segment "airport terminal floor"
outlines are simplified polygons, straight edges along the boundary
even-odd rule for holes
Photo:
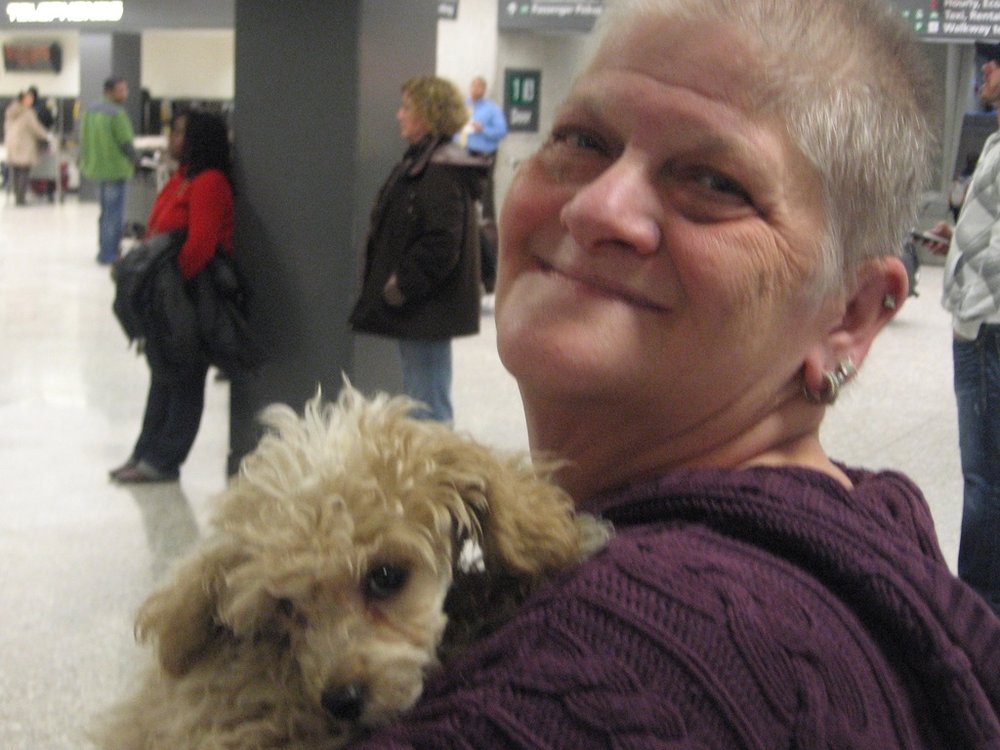
[[[107,268],[96,264],[97,206],[68,197],[62,204],[37,201],[16,208],[10,194],[0,197],[0,463],[6,488],[0,495],[0,582],[3,605],[0,628],[0,746],[6,750],[72,750],[88,747],[81,733],[88,720],[122,691],[139,660],[131,623],[137,606],[167,568],[205,530],[213,496],[223,488],[228,436],[228,385],[209,376],[202,429],[177,483],[120,487],[108,481],[108,470],[127,458],[139,428],[148,381],[146,363],[130,349],[111,311],[113,288]],[[857,381],[849,387],[827,417],[823,439],[831,456],[850,464],[903,470],[922,487],[931,505],[946,558],[954,569],[961,508],[961,485],[951,367],[949,317],[940,307],[941,267],[922,268],[918,297],[910,299],[876,344]],[[479,336],[456,340],[454,396],[457,428],[507,450],[527,446],[515,384],[496,358],[492,315],[487,309]]]

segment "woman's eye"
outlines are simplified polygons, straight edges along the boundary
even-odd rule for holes
[[[701,177],[702,184],[713,192],[724,193],[740,198],[749,204],[751,202],[750,197],[744,188],[736,181],[724,175],[716,173],[707,173]]]
[[[679,168],[667,173],[665,199],[690,220],[701,223],[708,223],[740,219],[759,212],[752,197],[742,184],[724,173],[708,167],[697,166],[689,168]]]
[[[574,148],[604,151],[604,145],[600,138],[585,131],[570,129],[561,129],[553,132],[551,139],[553,143],[564,144]]]
[[[383,564],[375,567],[368,573],[364,582],[364,593],[368,598],[376,600],[385,600],[399,592],[406,583],[408,576],[408,571],[401,566],[390,564]]]

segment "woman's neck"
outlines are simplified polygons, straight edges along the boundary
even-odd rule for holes
[[[541,401],[542,407],[525,409],[531,447],[538,456],[566,462],[556,476],[561,485],[582,505],[590,498],[614,488],[654,478],[679,469],[716,467],[779,466],[802,466],[830,475],[850,489],[850,480],[827,456],[819,441],[819,428],[825,407],[807,402],[796,394],[779,402],[774,408],[734,429],[731,423],[704,423],[689,431],[671,431],[668,420],[650,420],[648,414],[630,414],[619,404],[610,407],[576,404],[564,409],[550,401]],[[639,432],[636,425],[649,425]]]

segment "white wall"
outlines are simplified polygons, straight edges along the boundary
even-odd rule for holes
[[[438,20],[437,68],[435,73],[456,83],[463,92],[467,94],[469,83],[473,77],[480,75],[487,79],[489,88],[487,96],[498,101],[502,100],[501,82],[497,81],[497,0],[460,0],[458,18],[454,20]]]
[[[503,73],[506,68],[537,68],[542,72],[539,131],[535,133],[511,133],[500,144],[495,175],[495,194],[499,210],[516,168],[542,144],[550,128],[555,110],[565,97],[573,77],[586,53],[587,34],[541,34],[521,32],[498,33],[498,0],[460,0],[458,19],[438,21],[437,74],[452,80],[465,92],[472,77],[482,74],[489,82],[488,96],[503,105]]]
[[[230,30],[160,30],[143,32],[141,48],[142,85],[155,98],[234,99],[234,32]]]
[[[7,72],[0,67],[0,96],[15,96],[32,85],[36,86],[43,97],[75,97],[79,95],[80,77],[79,33],[75,31],[44,31],[34,30],[29,33],[23,31],[11,32],[0,32],[0,44],[11,42],[59,42],[62,53],[62,67],[60,73],[44,72]]]
[[[585,35],[575,34],[552,35],[512,32],[498,33],[498,0],[460,0],[458,18],[454,20],[439,20],[438,25],[437,75],[451,79],[466,93],[470,79],[479,74],[486,77],[489,85],[487,96],[503,105],[503,73],[505,68],[536,68],[542,71],[539,133],[512,133],[500,143],[495,174],[495,192],[498,211],[517,166],[539,147],[551,125],[553,112],[563,99],[582,52]]]
[[[234,95],[234,32],[230,30],[160,30],[142,32],[141,53],[142,87],[148,89],[154,98],[174,98],[232,99]],[[62,70],[58,73],[13,73],[0,70],[0,96],[12,96],[34,84],[45,97],[78,97],[80,92],[80,68],[79,31],[35,31],[29,34],[22,32],[0,32],[0,44],[10,41],[57,41],[62,47]]]

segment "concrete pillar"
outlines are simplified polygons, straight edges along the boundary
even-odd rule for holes
[[[278,400],[299,409],[320,385],[327,397],[336,397],[344,371],[361,389],[398,388],[399,376],[394,346],[390,342],[352,335],[346,322],[356,294],[368,217],[377,190],[405,149],[394,115],[400,104],[400,84],[414,74],[435,72],[437,4],[428,0],[300,0],[290,4],[269,0],[235,0],[235,61],[236,251],[252,292],[251,317],[273,349],[271,360],[255,375],[236,375],[231,384],[230,473],[260,437],[254,418],[262,406]]]

